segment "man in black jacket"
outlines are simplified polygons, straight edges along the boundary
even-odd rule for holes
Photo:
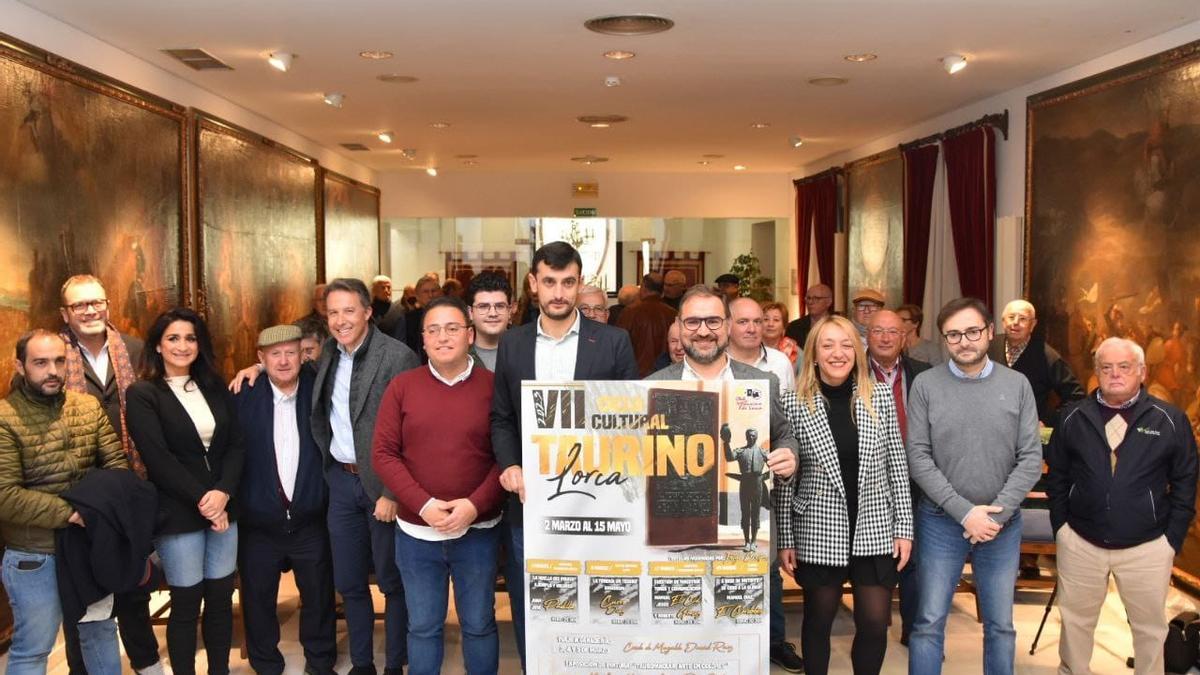
[[[1028,379],[1034,392],[1040,422],[1046,426],[1055,426],[1060,406],[1083,398],[1085,393],[1068,364],[1055,349],[1046,343],[1042,337],[1033,335],[1037,320],[1035,307],[1026,300],[1018,299],[1007,303],[1001,316],[1004,332],[992,342],[989,352],[990,359],[1004,364],[1021,373]],[[1052,401],[1049,395],[1054,392],[1058,401]]]
[[[1064,412],[1044,455],[1050,469],[1046,482],[1052,528],[1056,531],[1059,605],[1063,625],[1059,650],[1062,672],[1086,673],[1091,656],[1096,622],[1107,591],[1109,574],[1114,575],[1133,635],[1136,673],[1163,673],[1163,644],[1167,631],[1163,613],[1174,555],[1179,552],[1196,510],[1197,448],[1189,421],[1181,410],[1151,395],[1142,386],[1146,372],[1143,348],[1128,339],[1110,337],[1094,353],[1099,390]]]
[[[337,654],[336,649],[332,564],[325,518],[327,495],[321,454],[311,434],[310,414],[315,372],[301,363],[301,329],[291,324],[263,329],[258,338],[258,355],[266,376],[241,389],[235,398],[245,449],[245,461],[239,491],[242,504],[239,543],[239,568],[241,572],[241,602],[244,614],[248,657],[258,675],[280,675],[286,666],[278,645],[280,634],[277,613],[278,586],[282,569],[292,568],[301,601],[299,637],[305,654],[305,672],[314,675],[332,675]]]
[[[524,495],[520,401],[522,379],[549,382],[580,380],[634,380],[639,376],[628,334],[622,330],[584,318],[576,308],[576,296],[581,283],[582,262],[578,251],[565,242],[554,242],[539,248],[533,258],[529,281],[536,290],[540,313],[538,319],[506,331],[500,339],[495,368],[495,390],[490,418],[493,450],[501,469],[500,483],[510,494],[504,520],[511,534],[507,570],[524,570],[522,502]],[[525,657],[524,622],[524,582],[508,583],[518,650],[524,667]]]

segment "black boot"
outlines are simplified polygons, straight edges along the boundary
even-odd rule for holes
[[[176,675],[195,675],[195,657],[197,641],[197,624],[204,592],[203,583],[186,587],[169,586],[171,607],[167,627],[167,644],[172,670]]]
[[[231,647],[233,622],[232,611],[232,595],[234,588],[234,574],[218,579],[205,579],[203,585],[204,610],[202,620],[202,630],[207,657],[209,675],[227,675],[229,671],[229,656]]]

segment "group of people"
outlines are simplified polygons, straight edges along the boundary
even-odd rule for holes
[[[257,673],[282,673],[277,600],[281,570],[293,570],[300,597],[299,635],[307,674],[332,674],[336,658],[334,591],[342,598],[352,675],[375,674],[373,582],[384,596],[384,675],[440,673],[451,581],[467,673],[497,673],[500,649],[493,602],[496,576],[505,576],[518,652],[525,665],[522,433],[519,394],[522,381],[767,379],[770,383],[770,435],[762,467],[776,477],[774,493],[761,502],[776,519],[769,599],[771,661],[789,672],[828,672],[831,628],[847,581],[854,595],[853,672],[878,674],[884,660],[893,589],[900,587],[901,636],[912,673],[938,674],[943,660],[946,619],[965,563],[970,558],[984,627],[984,672],[1011,673],[1015,662],[1014,585],[1021,568],[1022,501],[1043,479],[1058,547],[1063,672],[1086,673],[1101,602],[1113,574],[1129,613],[1138,673],[1162,672],[1163,609],[1171,565],[1195,512],[1196,446],[1186,415],[1145,392],[1145,357],[1137,343],[1109,338],[1095,352],[1098,389],[1086,395],[1056,352],[1037,336],[1035,309],[1022,299],[1008,305],[997,336],[986,304],[974,298],[953,299],[937,314],[935,339],[919,340],[922,310],[909,304],[889,311],[877,289],[856,291],[848,318],[832,313],[833,291],[822,284],[806,290],[806,314],[789,324],[786,306],[740,297],[737,277],[690,287],[680,271],[647,274],[627,302],[609,308],[604,290],[583,285],[581,258],[571,245],[555,241],[534,252],[522,307],[505,275],[484,271],[460,288],[426,274],[413,287],[413,301],[391,302],[391,279],[336,279],[315,289],[312,313],[293,324],[268,327],[258,335],[258,360],[226,382],[217,371],[205,320],[185,307],[164,312],[139,341],[112,328],[104,285],[92,275],[70,277],[61,288],[63,329],[29,331],[16,344],[17,379],[0,408],[0,533],[6,543],[2,576],[15,616],[9,671],[43,673],[61,622],[72,673],[120,673],[117,630],[134,671],[162,673],[158,642],[150,625],[149,594],[165,580],[171,599],[166,648],[175,673],[193,673],[200,627],[210,675],[228,672],[235,576],[239,584],[250,664]],[[79,540],[109,547],[121,522],[126,564],[101,591],[75,583]],[[781,572],[791,575],[805,591],[800,655],[787,639]],[[741,523],[748,542],[757,534],[759,507],[751,502]],[[96,479],[108,473],[133,481],[116,490]],[[1054,428],[1043,456],[1040,426]]]

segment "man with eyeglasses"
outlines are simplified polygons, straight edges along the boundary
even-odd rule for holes
[[[492,448],[500,468],[500,486],[510,492],[504,516],[511,533],[505,565],[507,583],[517,644],[523,670],[525,663],[525,605],[523,521],[524,486],[522,464],[522,443],[520,406],[522,381],[632,380],[637,378],[637,366],[627,332],[617,328],[583,318],[575,306],[581,283],[582,260],[578,251],[567,242],[548,243],[535,251],[529,273],[529,284],[535,291],[540,312],[537,319],[509,330],[500,338],[495,371],[495,388],[490,415]]]
[[[968,555],[971,560],[984,631],[983,672],[995,675],[1012,674],[1015,661],[1015,631],[1012,624],[1014,587],[1017,574],[1021,534],[1020,504],[1041,474],[1042,456],[1036,405],[1030,384],[1024,376],[988,358],[987,349],[994,332],[986,304],[975,298],[959,298],[944,305],[937,318],[938,329],[947,344],[952,361],[916,376],[907,405],[907,447],[910,475],[923,493],[916,516],[915,547],[919,561],[917,580],[920,592],[909,644],[909,672],[925,675],[939,675],[943,661],[946,619]]]
[[[602,289],[591,285],[586,285],[581,288],[578,294],[577,305],[578,309],[585,318],[602,323],[607,323],[610,312],[607,302],[607,295]]]
[[[444,652],[443,630],[448,606],[448,580],[453,582],[456,612],[461,626],[463,661],[467,673],[497,673],[498,643],[494,609],[494,594],[503,493],[489,432],[489,415],[493,393],[494,375],[469,356],[473,333],[466,304],[454,295],[431,300],[424,313],[423,338],[429,366],[406,371],[392,379],[380,405],[373,442],[373,464],[384,485],[397,497],[397,526],[394,556],[404,583],[409,622],[408,651],[410,673],[440,673]],[[447,410],[453,411],[454,424],[446,424]]]
[[[59,334],[67,344],[65,390],[91,394],[99,401],[120,440],[129,466],[142,478],[146,478],[146,470],[125,428],[125,391],[137,379],[136,368],[143,349],[143,341],[122,333],[110,322],[109,303],[105,289],[98,278],[85,274],[68,277],[61,289],[61,316],[64,324]],[[115,609],[121,639],[132,668],[138,673],[162,673],[162,666],[158,652],[158,643],[151,626],[149,609],[150,589],[142,588],[115,596]],[[75,625],[63,625],[67,658],[71,673],[86,673],[79,645],[78,631]]]
[[[876,312],[884,308],[885,304],[885,298],[881,292],[872,288],[860,288],[852,295],[852,321],[859,333],[863,341],[864,349],[867,345],[867,329],[871,316]]]
[[[876,380],[891,389],[895,405],[897,420],[902,439],[907,440],[907,411],[908,399],[915,377],[930,368],[930,364],[910,358],[903,352],[906,340],[906,333],[904,323],[900,315],[889,310],[881,310],[871,315],[867,338],[868,342],[867,353],[869,366]],[[906,647],[909,643],[918,599],[916,571],[917,561],[914,548],[908,563],[899,573],[900,612],[902,620],[900,643]],[[920,493],[914,484],[911,490],[915,512]]]
[[[466,292],[466,301],[469,306],[471,319],[474,330],[474,341],[469,354],[489,371],[495,371],[496,359],[500,337],[508,329],[512,311],[512,289],[506,276],[496,272],[485,271],[474,276],[469,283]]]
[[[993,340],[989,353],[991,359],[1004,363],[1027,377],[1032,387],[1037,404],[1039,421],[1046,426],[1054,426],[1060,407],[1068,403],[1082,399],[1086,394],[1068,364],[1055,349],[1045,342],[1042,336],[1033,334],[1037,323],[1035,307],[1026,300],[1018,299],[1007,303],[1001,316],[1004,334]],[[1050,393],[1055,393],[1055,400],[1051,400]]]
[[[766,458],[766,467],[780,480],[790,480],[798,465],[798,444],[781,406],[779,379],[775,376],[731,358],[728,352],[731,315],[724,297],[703,285],[697,285],[687,290],[681,300],[678,322],[684,353],[683,360],[653,373],[646,380],[768,380],[770,384],[770,451]],[[770,601],[770,660],[788,672],[803,672],[803,660],[795,651],[794,645],[786,640],[786,619],[782,603],[782,583],[774,547],[774,511],[772,511],[772,555]]]
[[[819,283],[808,288],[805,297],[805,307],[807,314],[789,323],[785,332],[786,336],[794,340],[802,351],[812,326],[822,318],[831,313],[833,301],[833,293],[832,288],[824,284]]]
[[[661,351],[671,322],[675,319],[676,311],[662,301],[663,278],[660,273],[652,272],[643,276],[639,292],[639,302],[623,311],[617,325],[629,333],[640,376],[644,377],[653,371],[653,365]]]
[[[1163,644],[1168,630],[1163,615],[1174,557],[1181,549],[1196,509],[1197,449],[1190,422],[1180,409],[1149,394],[1143,386],[1146,375],[1144,350],[1133,341],[1112,336],[1101,343],[1093,358],[1100,386],[1095,394],[1064,410],[1061,423],[1055,428],[1045,455],[1049,468],[1046,485],[1057,550],[1059,608],[1061,616],[1060,672],[1089,673],[1097,619],[1107,593],[1109,576],[1114,576],[1133,636],[1135,673],[1163,673]]]
[[[763,321],[764,315],[761,305],[752,298],[739,298],[729,303],[730,320],[728,354],[735,360],[776,376],[782,390],[795,390],[795,372],[789,358],[778,350],[763,345]]]

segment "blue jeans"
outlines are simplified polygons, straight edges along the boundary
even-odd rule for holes
[[[495,585],[499,540],[499,533],[496,527],[482,529],[469,529],[461,538],[443,541],[428,541],[412,537],[397,528],[395,550],[396,562],[403,580],[408,611],[408,654],[410,675],[436,675],[441,672],[444,652],[443,628],[448,610],[448,581],[453,580],[455,604],[461,627],[463,659],[468,675],[496,674],[498,670],[498,634],[495,619]]]
[[[405,664],[408,618],[402,581],[395,561],[395,524],[381,522],[374,518],[375,501],[367,495],[358,476],[347,472],[338,463],[326,468],[326,479],[329,486],[329,502],[326,522],[330,537],[335,588],[342,598],[347,627],[350,657],[353,666],[367,667],[374,664],[373,638],[375,622],[374,602],[367,582],[373,568],[379,590],[385,595],[385,667],[398,669]]]
[[[916,575],[920,590],[915,621],[910,637],[909,652],[909,672],[924,675],[940,675],[942,666],[946,620],[966,559],[970,555],[984,632],[983,675],[1012,675],[1015,661],[1015,630],[1012,623],[1014,591],[1018,568],[1021,533],[1021,514],[1015,513],[992,541],[973,545],[963,537],[964,529],[958,522],[927,500],[922,500],[916,515],[916,541],[920,561]]]
[[[526,664],[525,633],[525,592],[523,526],[513,526],[505,520],[500,525],[508,535],[505,540],[506,550],[504,565],[505,584],[510,600],[514,632],[523,672]]]
[[[178,534],[159,535],[155,543],[168,585],[174,587],[190,587],[209,579],[219,579],[232,575],[236,568],[238,544],[238,529],[236,523],[230,523],[229,528],[219,533],[207,528],[203,530]]]
[[[13,615],[14,627],[6,671],[7,675],[45,675],[47,668],[47,659],[54,645],[62,620],[61,606],[58,594],[55,559],[54,555],[11,550],[4,552],[2,564],[2,582],[8,594]],[[93,675],[120,675],[122,669],[117,639],[115,622],[111,619],[77,624],[82,655],[87,671]]]

